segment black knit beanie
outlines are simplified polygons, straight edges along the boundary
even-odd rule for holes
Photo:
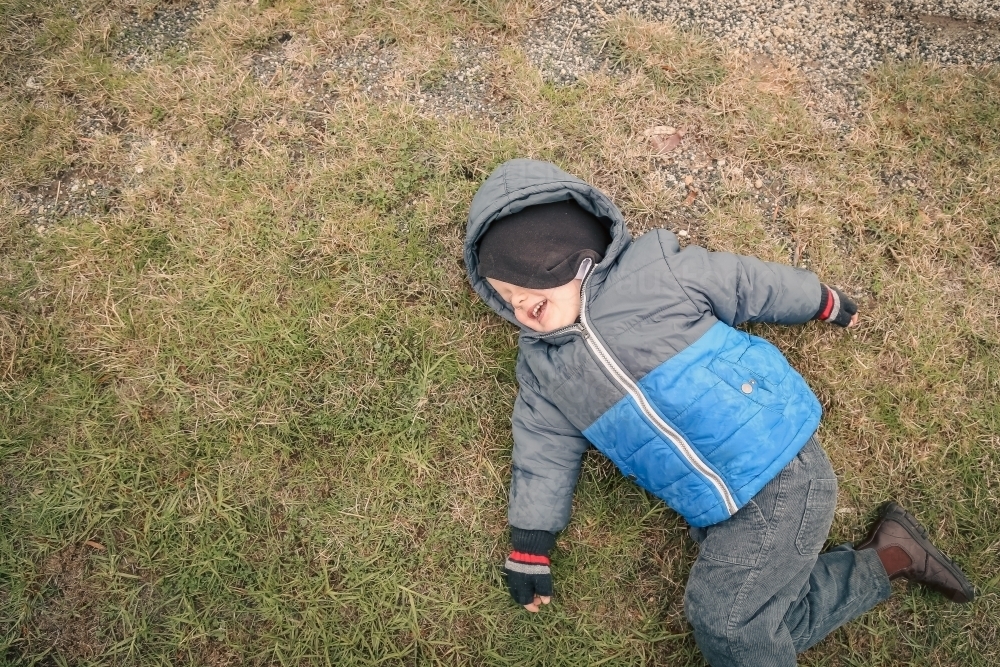
[[[493,222],[479,242],[479,274],[485,278],[493,278],[528,289],[548,289],[567,284],[575,278],[582,261],[589,257],[596,265],[603,257],[611,240],[607,226],[595,216],[581,208],[575,201],[569,200],[554,203],[532,206]]]

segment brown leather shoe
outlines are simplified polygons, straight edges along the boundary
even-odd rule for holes
[[[974,599],[974,588],[955,563],[929,542],[926,530],[913,517],[894,502],[888,502],[881,510],[880,517],[864,542],[856,546],[856,550],[875,549],[890,579],[903,578],[926,586],[939,592],[954,602],[967,603]]]

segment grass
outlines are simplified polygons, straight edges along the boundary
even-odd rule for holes
[[[1000,72],[905,63],[882,67],[864,83],[864,117],[842,142],[820,126],[803,83],[781,63],[748,62],[696,36],[619,17],[604,44],[620,66],[567,87],[544,83],[517,47],[536,5],[494,1],[329,3],[281,0],[249,6],[221,0],[189,34],[192,46],[131,69],[116,50],[125,9],[85,0],[67,7],[21,0],[0,11],[0,140],[0,664],[540,664],[703,665],[680,606],[686,574],[696,553],[676,515],[624,480],[595,453],[586,457],[572,524],[560,538],[554,564],[558,597],[542,615],[528,616],[510,604],[498,573],[505,551],[515,332],[472,297],[460,259],[464,218],[476,186],[496,164],[519,155],[552,160],[610,192],[638,231],[669,223],[676,194],[650,185],[651,158],[639,136],[652,124],[684,126],[700,147],[744,172],[726,170],[700,221],[698,243],[788,262],[795,258],[860,297],[864,325],[852,334],[814,325],[791,329],[754,327],[780,345],[817,391],[827,411],[821,434],[842,483],[833,540],[858,539],[878,502],[893,496],[917,514],[982,591],[970,607],[952,607],[933,594],[900,586],[891,601],[837,632],[801,658],[805,665],[993,665],[999,655],[1000,397]],[[323,76],[323,63],[372,40],[397,47],[400,90],[448,64],[453,37],[495,40],[499,56],[490,66],[505,119],[427,114],[405,100],[366,93],[355,81]],[[109,194],[84,215],[67,213],[39,234],[18,194],[81,174],[109,184]],[[294,56],[331,96],[325,108],[294,74],[259,80],[248,63],[287,31],[303,42]],[[762,209],[743,175],[764,174],[779,204]],[[100,136],[82,130],[92,117],[109,120]]]

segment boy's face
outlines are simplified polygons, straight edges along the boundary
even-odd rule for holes
[[[540,332],[549,332],[573,324],[580,315],[580,293],[582,280],[577,279],[558,287],[546,289],[531,289],[518,286],[493,278],[487,278],[489,283],[514,310],[516,319],[522,324],[533,330]]]

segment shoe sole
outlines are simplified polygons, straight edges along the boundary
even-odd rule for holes
[[[962,604],[970,602],[975,598],[975,589],[955,563],[930,542],[927,532],[917,520],[896,503],[890,502],[885,505],[881,513],[881,520],[894,520],[905,529],[918,544],[949,571],[961,585],[964,599],[957,599],[947,592],[938,590],[947,598],[954,602]]]

